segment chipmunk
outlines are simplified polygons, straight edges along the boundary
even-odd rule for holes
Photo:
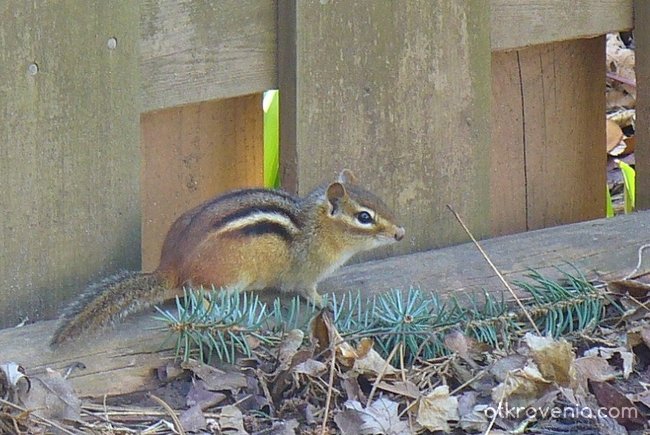
[[[174,297],[183,286],[213,286],[238,292],[271,288],[297,293],[321,308],[324,302],[317,291],[317,283],[337,269],[356,253],[402,240],[405,232],[381,199],[361,187],[350,170],[342,170],[337,181],[316,189],[303,198],[298,198],[281,191],[262,189],[247,189],[230,192],[206,202],[182,214],[172,225],[163,244],[159,266],[153,273],[124,272],[90,286],[64,314],[51,342],[54,346],[83,334],[112,324],[131,313]]]

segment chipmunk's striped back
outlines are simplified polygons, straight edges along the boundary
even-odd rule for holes
[[[124,275],[91,288],[65,319],[55,338],[56,343],[80,335],[83,331],[111,323],[134,310],[167,297],[170,289],[180,292],[182,286],[215,286],[238,291],[259,290],[271,287],[284,291],[296,292],[321,307],[323,302],[317,291],[317,283],[336,269],[356,253],[401,240],[405,233],[381,199],[360,187],[350,171],[343,170],[338,181],[317,188],[303,199],[282,192],[263,189],[246,189],[228,193],[189,210],[177,219],[169,231],[163,245],[159,267],[150,275],[138,273]]]

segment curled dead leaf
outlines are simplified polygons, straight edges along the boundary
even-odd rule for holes
[[[524,407],[528,406],[552,387],[552,382],[544,378],[534,362],[530,361],[523,369],[516,369],[507,373],[505,380],[492,390],[492,399],[494,403],[508,402],[509,406],[520,407]]]
[[[337,414],[334,418],[335,422],[343,435],[373,435],[377,434],[390,435],[407,435],[412,433],[406,421],[400,420],[398,410],[398,403],[385,398],[379,398],[367,407],[364,407],[360,402],[351,400],[346,401],[344,405],[345,410]]]
[[[554,339],[551,337],[541,337],[531,333],[526,333],[524,340],[530,350],[530,354],[537,366],[543,378],[556,383],[562,386],[569,386],[575,378],[575,370],[573,364],[575,357],[572,346],[569,342],[563,339]]]
[[[43,376],[34,377],[31,390],[24,401],[25,407],[32,409],[35,414],[44,418],[64,420],[77,420],[80,418],[81,406],[81,401],[77,396],[72,385],[69,380],[65,379],[59,372],[48,368]]]
[[[293,329],[286,334],[279,349],[279,354],[278,358],[280,363],[280,370],[286,370],[290,365],[294,356],[302,344],[304,337],[304,332],[299,329]]]
[[[444,385],[437,387],[429,394],[420,398],[417,417],[416,421],[421,425],[431,431],[441,431],[450,432],[449,421],[458,421],[460,417],[458,411],[458,400],[455,396],[450,396],[448,386]]]
[[[234,405],[228,405],[223,408],[219,417],[218,421],[221,432],[235,435],[243,435],[248,434],[244,427],[243,416],[242,412]]]
[[[248,383],[245,375],[235,368],[227,370],[221,370],[198,361],[194,360],[181,363],[181,367],[190,371],[205,382],[206,388],[212,391],[227,391],[236,392],[241,389],[247,387]]]
[[[622,362],[623,375],[626,380],[633,371],[634,354],[621,347],[615,348],[595,347],[584,352],[584,356],[599,356],[607,360],[611,360],[615,356],[619,356]]]
[[[599,382],[604,382],[615,378],[617,374],[613,367],[611,367],[607,360],[599,356],[592,355],[578,358],[574,361],[574,365],[576,373],[576,389],[583,397],[588,391],[588,381],[593,380]]]
[[[613,149],[617,147],[623,139],[624,135],[622,129],[618,124],[608,118],[606,121],[606,150],[609,154]]]

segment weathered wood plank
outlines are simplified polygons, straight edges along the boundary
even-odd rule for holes
[[[235,188],[263,186],[263,113],[261,105],[262,98],[261,94],[207,102],[142,114],[141,119],[141,134],[143,158],[142,171],[142,266],[144,270],[152,270],[158,265],[162,243],[170,226],[179,215],[209,198]]]
[[[527,48],[518,52],[521,70],[524,132],[523,147],[526,162],[527,228],[532,229],[603,217],[605,212],[606,162],[602,155],[602,148],[605,141],[604,114],[605,106],[602,78],[605,74],[605,49],[604,36],[592,39],[569,41]]]
[[[633,0],[576,0],[571,2],[552,0],[490,0],[491,20],[491,46],[494,51],[517,49],[533,45],[592,37],[614,31],[630,30],[633,26]]]
[[[149,389],[158,385],[153,369],[165,364],[171,354],[169,346],[158,349],[165,335],[150,328],[155,324],[148,312],[132,318],[112,331],[69,345],[53,352],[47,346],[55,322],[41,322],[18,329],[0,330],[0,361],[14,361],[23,364],[29,373],[38,373],[46,367],[61,368],[78,361],[88,368],[73,373],[71,380],[81,396],[101,397],[105,394],[117,394]],[[650,210],[607,220],[603,219],[540,230],[483,241],[482,245],[493,261],[509,280],[522,278],[530,267],[550,276],[559,276],[555,266],[566,267],[568,261],[588,275],[613,278],[627,274],[636,264],[637,250],[640,245],[650,243]],[[472,243],[344,267],[333,277],[322,283],[321,292],[333,291],[340,295],[350,290],[360,289],[368,297],[393,288],[405,289],[413,285],[436,292],[444,298],[448,295],[471,294],[482,289],[492,293],[503,291],[502,285]],[[650,271],[647,260],[642,272]]]
[[[551,277],[560,277],[557,267],[570,271],[570,264],[574,265],[587,276],[593,278],[614,279],[626,275],[636,266],[638,247],[650,243],[650,210],[610,219],[600,219],[494,238],[480,242],[492,261],[508,280],[522,278],[531,267]],[[322,292],[335,291],[339,292],[343,289],[359,289],[368,294],[380,293],[392,288],[406,289],[410,286],[419,286],[425,290],[432,290],[442,295],[474,292],[483,289],[489,292],[500,292],[504,287],[472,243],[461,245],[347,266],[319,286]],[[650,262],[646,259],[641,272],[646,273],[650,271]]]
[[[138,107],[132,99],[140,90],[138,70],[138,4],[129,1],[105,2],[81,2],[70,0],[59,2],[3,1],[0,7],[0,18],[6,25],[0,26],[0,99],[4,107],[0,114],[0,206],[3,215],[0,221],[0,274],[3,284],[0,288],[0,328],[13,325],[26,316],[35,319],[53,317],[72,295],[86,282],[124,267],[138,268],[140,241]],[[109,48],[109,38],[116,38],[116,47]]]
[[[41,374],[48,368],[63,370],[80,362],[86,367],[73,370],[70,379],[77,394],[82,397],[93,397],[100,398],[105,395],[115,395],[152,389],[161,384],[154,374],[154,369],[165,365],[173,355],[173,343],[162,346],[166,336],[164,332],[154,330],[159,326],[149,311],[130,318],[127,322],[104,334],[95,335],[90,339],[73,342],[53,351],[48,344],[57,321],[43,321],[20,328],[0,330],[0,362],[13,361],[24,366],[29,376]]]
[[[642,0],[636,0],[634,4],[635,10],[635,27],[634,34],[636,46],[635,59],[637,90],[635,136],[639,145],[635,151],[636,171],[636,206],[640,209],[650,209],[650,148],[647,144],[650,144],[650,29],[647,24],[650,20],[650,2]]]
[[[491,171],[490,175],[491,191],[491,218],[493,235],[502,235],[527,231],[527,198],[526,165],[524,139],[524,117],[519,56],[517,52],[492,52],[492,114]]]
[[[604,141],[604,97],[601,80],[604,73],[604,36],[592,39],[571,41],[537,46],[515,51],[493,53],[492,160],[492,213],[494,234],[504,234],[603,217],[605,210],[605,161],[602,156],[602,145]],[[581,109],[575,109],[578,101]]]
[[[281,132],[283,183],[287,189],[303,193],[344,167],[354,170],[365,184],[377,192],[400,216],[407,231],[407,241],[393,247],[393,252],[410,252],[462,241],[462,233],[446,211],[445,204],[451,204],[465,216],[480,236],[489,233],[489,196],[490,86],[489,10],[487,1],[365,2],[307,2],[287,0],[279,2],[280,32],[287,35],[280,45]],[[386,255],[387,250],[374,255]]]
[[[277,80],[276,57],[276,37],[277,5],[275,1],[239,0],[226,0],[203,2],[187,0],[146,0],[141,3],[140,39],[142,86],[142,112],[203,101],[257,93],[276,87]]]

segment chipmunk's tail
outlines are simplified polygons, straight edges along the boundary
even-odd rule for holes
[[[90,285],[64,313],[50,343],[54,347],[68,340],[81,336],[83,333],[97,331],[114,324],[127,315],[145,308],[150,305],[162,302],[165,296],[165,287],[162,279],[155,274],[138,272],[128,272],[124,271],[109,277],[97,283]]]

